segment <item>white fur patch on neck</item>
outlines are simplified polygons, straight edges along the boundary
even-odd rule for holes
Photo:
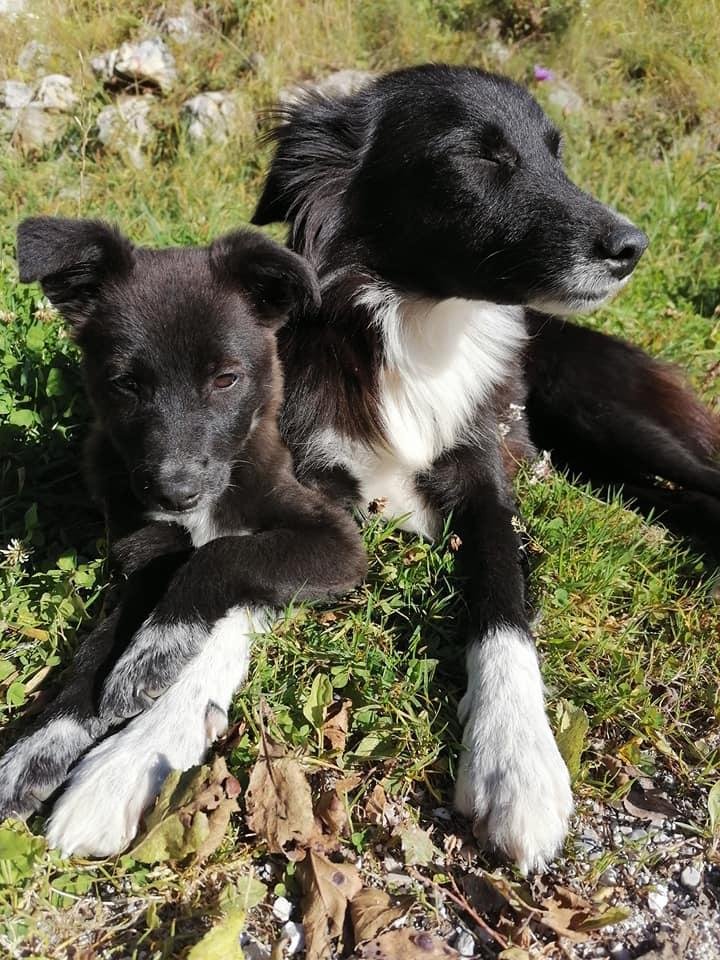
[[[378,284],[364,287],[356,301],[369,308],[384,340],[384,362],[379,374],[379,412],[385,436],[384,442],[369,445],[340,435],[330,426],[314,433],[305,450],[306,462],[324,466],[343,465],[359,482],[362,505],[380,500],[388,517],[408,516],[403,527],[432,538],[440,533],[440,519],[417,495],[415,475],[429,468],[439,456],[463,439],[481,439],[474,436],[477,408],[507,376],[526,335],[522,308],[456,298],[435,301],[404,297],[390,287]]]
[[[194,549],[198,548],[221,536],[244,536],[251,532],[245,528],[229,529],[223,527],[217,523],[214,517],[214,504],[201,505],[192,510],[177,514],[160,511],[154,511],[148,514],[150,519],[158,522],[173,523],[185,528],[190,535]]]
[[[423,470],[444,451],[472,432],[472,422],[478,407],[508,375],[511,364],[526,337],[522,308],[456,298],[436,301],[402,297],[389,287],[367,287],[358,300],[373,309],[375,323],[383,331],[384,361],[380,376],[380,406],[388,446],[399,460],[411,467]]]

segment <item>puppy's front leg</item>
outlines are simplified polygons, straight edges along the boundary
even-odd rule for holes
[[[65,781],[72,766],[109,727],[109,722],[96,716],[94,704],[94,680],[98,669],[112,648],[118,614],[116,610],[94,630],[80,645],[68,681],[49,707],[36,730],[17,741],[0,760],[0,820],[10,816],[22,819],[37,811],[45,800]]]
[[[280,527],[251,535],[219,537],[199,548],[175,575],[166,594],[141,627],[130,646],[116,664],[105,685],[100,711],[114,719],[131,717],[151,706],[154,700],[176,680],[184,667],[204,648],[213,627],[233,607],[260,605],[279,609],[294,600],[320,600],[343,594],[362,579],[367,559],[354,521],[313,491],[288,482],[289,489],[276,488],[272,491],[284,508],[274,516]]]

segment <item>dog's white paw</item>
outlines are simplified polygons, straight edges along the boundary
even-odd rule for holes
[[[122,852],[136,835],[142,815],[155,799],[166,776],[172,769],[185,770],[201,762],[211,741],[222,732],[226,724],[226,709],[234,691],[246,677],[252,636],[257,628],[257,620],[249,608],[236,608],[216,624],[203,650],[182,672],[178,681],[143,713],[91,751],[74,770],[66,790],[55,805],[48,828],[48,841],[65,854],[106,857]]]
[[[460,812],[472,819],[478,839],[513,859],[523,873],[541,871],[558,851],[566,835],[573,804],[568,771],[558,749],[545,713],[541,675],[532,641],[522,632],[508,627],[496,630],[468,651],[468,690],[460,704],[459,715],[464,724],[463,746],[456,786],[455,803]]]

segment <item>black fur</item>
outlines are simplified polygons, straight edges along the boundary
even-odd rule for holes
[[[154,250],[135,248],[113,228],[99,222],[28,219],[18,229],[18,257],[22,281],[36,280],[69,321],[81,350],[87,389],[96,417],[87,457],[91,488],[104,509],[111,537],[111,559],[118,582],[119,607],[79,654],[79,680],[48,716],[78,720],[60,750],[56,744],[58,723],[17,744],[3,760],[0,814],[25,815],[63,780],[69,766],[97,735],[119,720],[134,714],[172,683],[217,620],[238,604],[281,607],[296,598],[319,599],[341,594],[361,579],[366,564],[359,533],[352,519],[317,492],[299,485],[276,422],[283,387],[274,333],[291,309],[318,302],[317,280],[305,260],[255,232],[239,231],[216,241],[209,248]],[[104,673],[112,671],[102,687],[100,711],[93,710],[92,697]],[[198,521],[204,524],[196,549],[191,535]]]
[[[656,474],[684,487],[687,494],[677,512],[687,533],[705,522],[710,540],[720,546],[718,469],[711,460],[719,441],[713,419],[667,369],[621,341],[594,334],[547,314],[592,309],[617,290],[634,269],[648,242],[643,232],[573,184],[563,171],[559,133],[527,91],[510,81],[469,67],[424,66],[384,75],[352,96],[329,98],[313,93],[283,111],[270,136],[277,148],[253,222],[284,220],[290,223],[290,247],[309,258],[319,273],[322,307],[295,311],[280,336],[287,390],[281,423],[301,477],[336,492],[339,472],[346,475],[341,496],[359,503],[358,464],[351,455],[330,467],[317,446],[325,430],[381,451],[386,440],[379,383],[388,359],[377,309],[359,296],[370,285],[411,302],[456,298],[523,307],[530,341],[507,367],[505,379],[466,421],[458,439],[413,478],[414,490],[444,518],[451,514],[460,539],[457,561],[464,570],[472,639],[481,646],[494,629],[509,625],[530,637],[510,478],[519,459],[533,454],[535,446],[551,449],[559,462],[601,483],[634,484],[625,491],[646,509],[674,510],[671,492],[655,486]],[[529,859],[540,865],[548,850]],[[502,770],[487,777],[499,784]]]

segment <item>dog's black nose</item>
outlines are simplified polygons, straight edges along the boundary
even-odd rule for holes
[[[648,239],[645,233],[629,223],[620,222],[609,229],[605,235],[600,238],[598,245],[599,256],[605,261],[614,278],[621,279],[631,273],[648,245]]]
[[[175,512],[187,511],[196,505],[200,501],[201,491],[199,479],[192,477],[185,476],[181,477],[169,477],[161,479],[156,483],[155,496],[160,506],[165,509]]]

